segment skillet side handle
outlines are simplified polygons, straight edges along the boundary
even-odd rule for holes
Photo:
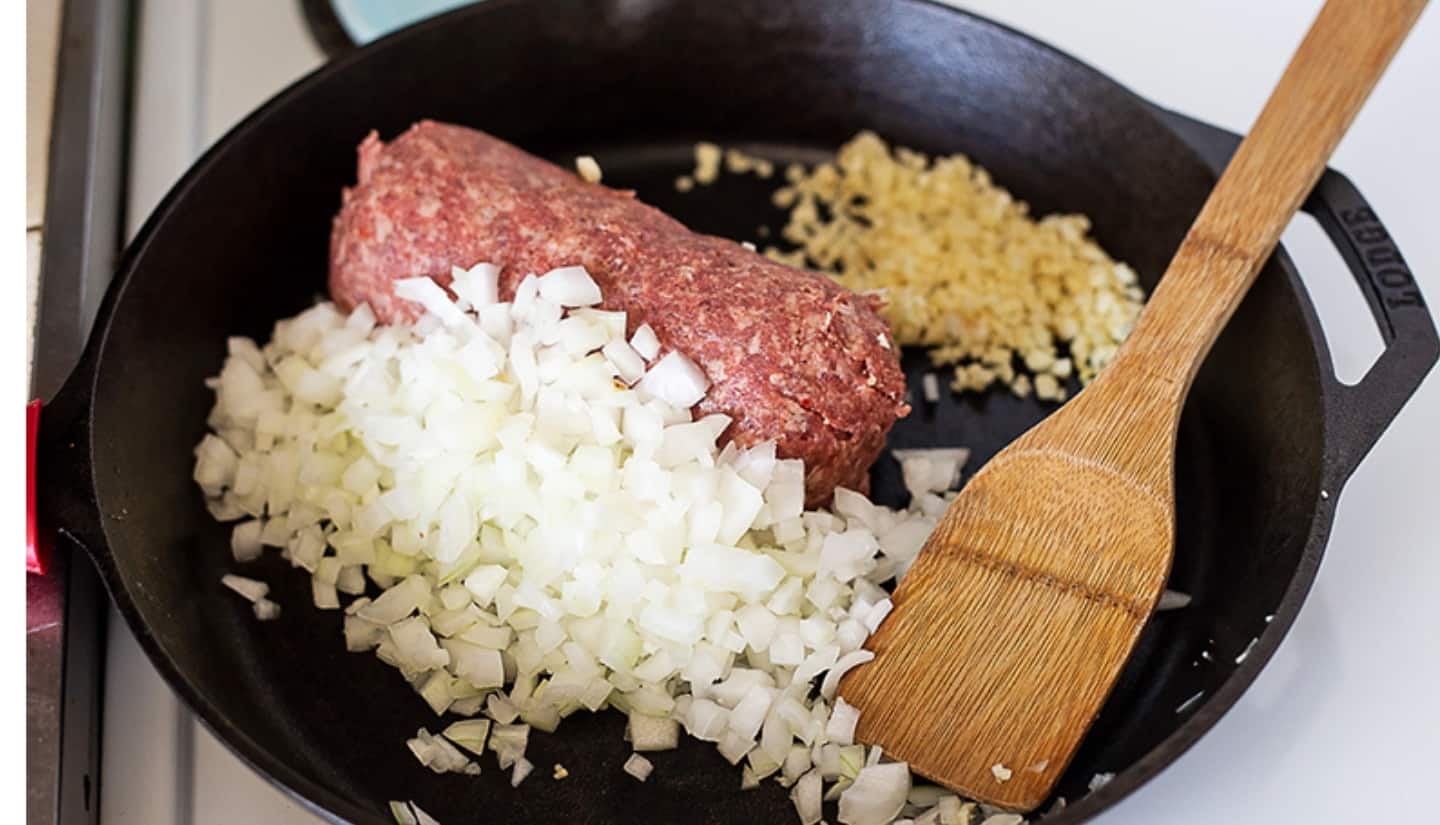
[[[1385,348],[1357,385],[1336,384],[1335,405],[1327,411],[1326,427],[1331,433],[1333,482],[1337,485],[1347,479],[1405,404],[1440,357],[1440,343],[1435,324],[1412,273],[1393,240],[1362,195],[1343,174],[1328,168],[1303,207],[1324,229],[1361,288],[1379,328]]]
[[[101,513],[95,493],[92,459],[91,426],[93,390],[95,373],[93,352],[87,352],[53,399],[43,404],[35,455],[35,518],[39,531],[79,547],[103,572],[108,562],[101,551],[105,547]]]

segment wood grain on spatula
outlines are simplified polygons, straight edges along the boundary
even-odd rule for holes
[[[1171,563],[1174,525],[1174,446],[1181,409],[1196,370],[1424,5],[1423,0],[1330,0],[1321,11],[1258,119],[1203,208],[1121,351],[1100,377],[1061,409],[999,453],[964,487],[894,596],[895,609],[867,644],[877,658],[846,675],[840,693],[862,711],[856,737],[911,765],[913,770],[975,799],[1026,811],[1045,800],[1108,695],[1166,581]]]

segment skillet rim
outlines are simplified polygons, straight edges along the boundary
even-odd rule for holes
[[[1320,473],[1331,495],[1314,503],[1306,543],[1283,595],[1250,654],[1197,709],[1168,736],[1098,790],[1089,793],[1045,821],[1057,825],[1071,825],[1085,821],[1130,795],[1190,748],[1235,704],[1269,661],[1294,622],[1317,573],[1329,534],[1343,478],[1333,478],[1330,416],[1339,384],[1319,319],[1295,267],[1281,246],[1272,256],[1293,291],[1319,368],[1319,396],[1323,425]],[[131,281],[159,231],[200,180],[241,139],[263,127],[270,116],[315,86],[384,50],[467,15],[486,14],[490,9],[518,5],[527,0],[487,0],[420,21],[329,61],[280,90],[224,133],[194,162],[158,203],[121,255],[80,362],[59,396],[81,391],[84,421],[89,425],[95,417],[94,394],[115,317]],[[154,666],[212,734],[251,769],[316,815],[333,822],[388,822],[382,815],[294,770],[257,743],[191,683],[153,633],[130,596],[130,590],[110,551],[108,533],[101,523],[98,546],[79,541],[99,569],[112,599]],[[1020,41],[1057,58],[1072,71],[1087,74],[1140,106],[1168,130],[1176,134],[1194,159],[1213,169],[1198,150],[1176,130],[1163,109],[1087,63],[1042,40],[987,17],[934,0],[884,0],[895,5],[926,8],[962,16],[1002,37]],[[86,432],[88,454],[94,456],[93,425]],[[94,479],[89,478],[87,491],[96,502]]]

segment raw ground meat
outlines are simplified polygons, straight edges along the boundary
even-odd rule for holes
[[[506,301],[524,276],[568,265],[583,265],[603,290],[604,308],[626,311],[630,330],[650,323],[666,351],[676,349],[700,365],[713,384],[695,411],[724,413],[734,420],[725,436],[745,446],[774,438],[779,456],[805,460],[807,505],[827,503],[836,485],[866,491],[869,467],[879,455],[892,422],[908,412],[898,350],[872,299],[851,293],[822,275],[778,264],[725,239],[693,233],[676,220],[622,192],[585,182],[567,171],[477,130],[425,120],[386,145],[372,132],[359,147],[358,185],[346,190],[332,230],[329,286],[333,299],[345,310],[366,302],[382,322],[413,320],[419,307],[393,296],[393,281],[424,274],[447,286],[452,267],[491,262],[503,265],[499,294]]]

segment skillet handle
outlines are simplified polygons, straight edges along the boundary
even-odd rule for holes
[[[1334,403],[1327,407],[1325,424],[1330,455],[1328,484],[1337,489],[1355,469],[1440,357],[1440,342],[1432,316],[1401,253],[1363,196],[1344,175],[1328,167],[1301,208],[1316,219],[1343,259],[1367,300],[1384,342],[1384,350],[1357,385],[1344,385],[1331,373],[1325,378],[1332,386]],[[1169,110],[1160,109],[1161,116],[1219,173],[1241,141],[1240,136]]]
[[[1412,274],[1399,250],[1363,196],[1343,174],[1328,168],[1304,205],[1329,236],[1359,284],[1379,328],[1386,349],[1356,385],[1338,385],[1335,406],[1327,411],[1327,428],[1338,435],[1332,442],[1337,484],[1345,480],[1373,446],[1440,357],[1440,340],[1433,320]]]
[[[103,550],[105,546],[101,511],[95,494],[91,442],[92,401],[95,377],[94,352],[87,351],[53,399],[42,404],[32,470],[35,480],[33,510],[27,507],[27,520],[32,516],[39,532],[76,546],[93,560],[102,573],[109,564]]]

